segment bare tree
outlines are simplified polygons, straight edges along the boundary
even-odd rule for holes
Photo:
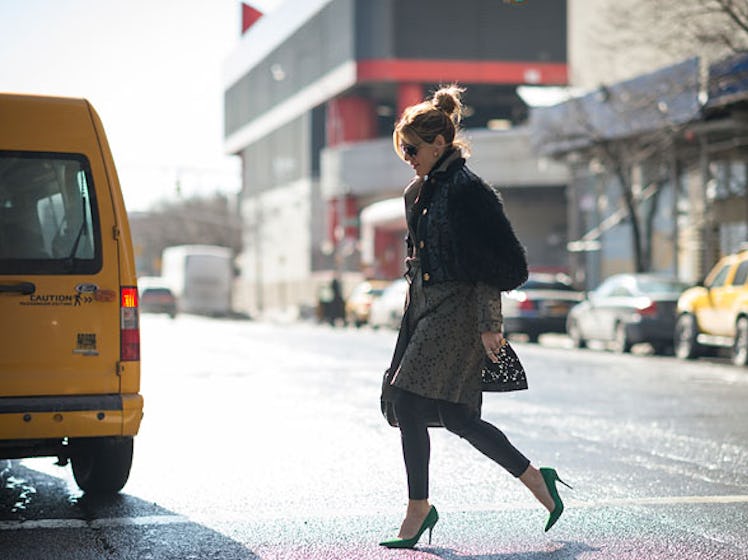
[[[592,31],[594,44],[608,53],[620,53],[646,56],[650,57],[657,52],[667,53],[671,59],[680,59],[697,55],[712,61],[728,55],[748,52],[748,0],[620,0],[606,5],[599,25]]]
[[[619,0],[604,2],[595,0],[589,7],[601,10],[588,33],[593,54],[611,76],[636,72],[697,56],[698,62],[674,65],[675,71],[637,78],[614,85],[600,85],[597,93],[567,101],[562,108],[536,114],[533,118],[537,145],[547,153],[562,155],[575,151],[602,175],[614,178],[619,188],[619,207],[583,236],[582,241],[596,240],[606,230],[626,220],[630,225],[634,267],[638,272],[651,269],[653,223],[662,186],[674,178],[675,144],[690,120],[698,117],[700,106],[709,85],[707,81],[709,64],[730,55],[748,53],[748,0]],[[641,168],[650,170],[642,185]]]
[[[613,178],[619,189],[619,196],[600,223],[585,233],[580,242],[597,241],[604,232],[623,222],[630,223],[634,267],[637,272],[650,271],[652,264],[653,223],[662,186],[670,179],[673,147],[682,130],[699,113],[699,73],[697,60],[693,59],[655,73],[610,86],[601,86],[596,93],[570,99],[560,106],[533,111],[532,122],[535,145],[544,153],[559,157],[576,152],[597,175]]]

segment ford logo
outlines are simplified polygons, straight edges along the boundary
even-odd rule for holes
[[[88,283],[80,283],[75,288],[76,292],[80,294],[89,293],[94,293],[98,291],[98,287],[96,284]]]

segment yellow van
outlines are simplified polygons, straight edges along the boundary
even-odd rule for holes
[[[46,456],[58,457],[60,466],[70,461],[76,482],[85,492],[118,492],[129,478],[133,450],[133,437],[138,433],[144,404],[140,393],[140,347],[138,297],[133,251],[128,222],[114,163],[100,119],[87,100],[23,95],[0,94],[0,355],[0,459]]]

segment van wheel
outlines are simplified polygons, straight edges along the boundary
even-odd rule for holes
[[[696,339],[698,334],[696,323],[694,316],[690,314],[684,314],[679,316],[676,322],[674,338],[674,345],[675,355],[681,359],[695,359],[701,352],[701,348]]]
[[[748,317],[743,316],[737,319],[734,343],[732,351],[732,363],[738,366],[744,366],[748,365]]]
[[[87,493],[115,493],[120,491],[128,480],[133,456],[133,437],[105,437],[103,438],[89,438],[77,439],[71,442],[72,449],[71,458],[73,475],[80,489]]]

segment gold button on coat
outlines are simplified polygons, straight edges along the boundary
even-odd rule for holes
[[[424,241],[420,241],[419,244],[419,248],[421,248],[421,249],[425,247],[425,245]]]
[[[422,212],[422,215],[426,215],[428,213],[428,209],[426,208],[424,208]]]
[[[424,273],[423,277],[424,281],[427,281],[427,283],[430,279],[430,274],[428,273]]]

